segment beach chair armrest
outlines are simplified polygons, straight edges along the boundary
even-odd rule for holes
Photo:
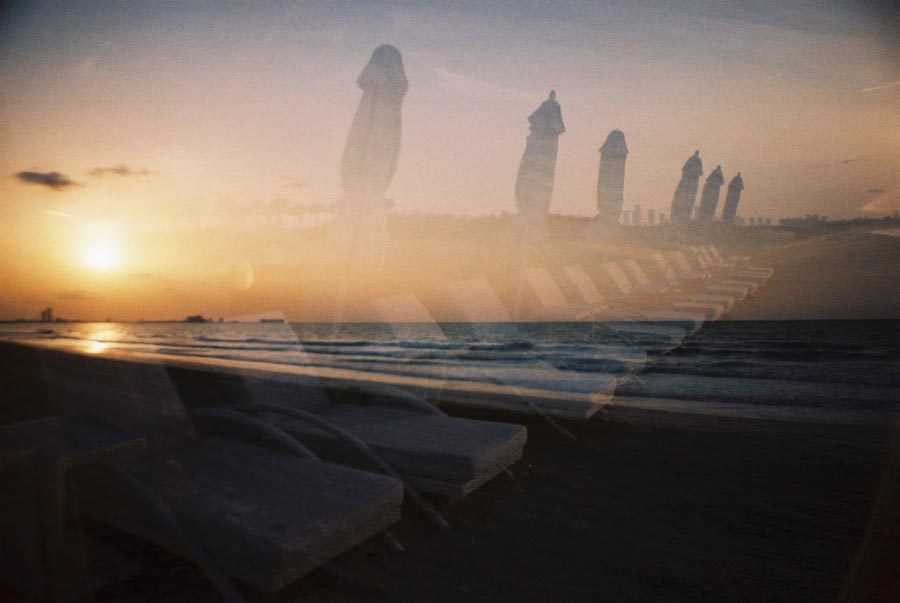
[[[387,406],[408,408],[415,411],[438,416],[448,416],[443,412],[436,405],[417,395],[407,390],[388,384],[379,384],[368,391],[375,395],[379,406]]]
[[[283,430],[271,424],[241,412],[227,409],[215,408],[204,408],[191,411],[189,415],[196,428],[203,434],[234,435],[235,431],[245,438],[252,438],[254,443],[267,442],[275,443],[278,447],[304,458],[315,460],[320,460],[318,456],[309,449]]]
[[[450,525],[394,467],[378,453],[367,444],[351,433],[318,415],[300,409],[284,407],[272,404],[252,403],[243,403],[229,408],[247,413],[260,413],[279,414],[303,421],[315,426],[345,441],[369,459],[383,473],[400,481],[413,500],[430,519],[443,530],[450,530]]]

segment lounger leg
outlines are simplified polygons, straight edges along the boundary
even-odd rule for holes
[[[197,409],[189,413],[194,423],[202,422],[206,433],[215,433],[215,423],[240,427],[247,433],[264,436],[278,443],[291,452],[303,458],[317,461],[321,460],[317,455],[283,430],[263,421],[237,411],[216,408]]]

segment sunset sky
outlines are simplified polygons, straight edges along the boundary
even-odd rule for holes
[[[66,312],[118,312],[135,319],[136,293],[122,305],[77,306],[103,287],[99,274],[127,261],[118,250],[134,230],[183,228],[188,216],[228,206],[232,217],[270,202],[327,206],[341,196],[339,168],[342,149],[360,93],[354,81],[378,43],[391,43],[401,50],[410,86],[403,109],[403,139],[398,170],[388,194],[399,212],[486,214],[514,211],[514,181],[528,129],[526,117],[555,88],[568,131],[561,136],[552,212],[587,216],[596,213],[598,150],[610,129],[623,129],[630,150],[625,185],[625,209],[636,205],[667,212],[685,158],[699,148],[706,174],[721,163],[727,182],[740,169],[746,186],[740,214],[776,218],[817,212],[834,218],[888,214],[900,208],[900,46],[896,40],[897,12],[861,2],[689,2],[677,10],[668,3],[502,2],[347,3],[339,2],[29,2],[9,2],[0,17],[0,251],[5,259],[0,276],[8,284],[0,295],[0,319],[35,313],[39,304],[60,306]],[[126,272],[132,275],[161,272],[160,255],[142,248]],[[161,302],[157,314],[182,308]],[[91,269],[79,276],[66,266]]]

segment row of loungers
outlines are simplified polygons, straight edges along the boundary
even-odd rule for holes
[[[399,520],[404,491],[444,528],[446,524],[418,491],[454,496],[466,495],[520,459],[528,432],[520,425],[452,417],[398,394],[391,400],[342,402],[329,400],[323,391],[308,388],[309,384],[257,369],[224,369],[182,362],[161,362],[0,343],[0,378],[4,399],[4,412],[26,411],[37,417],[62,416],[74,431],[56,439],[66,442],[84,440],[85,418],[100,424],[99,440],[109,434],[138,438],[146,445],[140,455],[132,450],[109,463],[91,463],[71,471],[69,477],[82,513],[187,557],[200,566],[226,600],[241,598],[229,580],[233,578],[263,591],[275,591],[337,555],[384,530]],[[0,433],[0,452],[6,455],[21,453],[23,444]],[[0,427],[34,433],[46,417]]]
[[[736,301],[743,300],[771,276],[771,269],[741,268],[731,272],[728,265],[717,259],[704,247],[696,247],[684,252],[654,253],[642,263],[633,258],[604,262],[596,266],[567,265],[555,269],[531,268],[524,270],[521,281],[532,304],[526,318],[543,320],[590,320],[606,322],[630,321],[643,324],[624,328],[658,330],[667,328],[658,324],[649,326],[643,323],[665,323],[686,327],[689,333],[698,331],[705,320],[717,320],[730,310]]]
[[[771,275],[771,270],[736,267],[737,261],[727,264],[712,246],[691,248],[684,251],[654,254],[640,261],[633,259],[587,265],[569,265],[552,268],[526,268],[521,271],[518,291],[511,297],[503,298],[487,278],[482,277],[448,283],[440,292],[442,320],[469,322],[474,336],[479,339],[481,330],[496,330],[496,324],[481,327],[483,323],[504,323],[508,330],[517,331],[516,321],[590,321],[597,327],[597,340],[602,341],[612,361],[622,368],[606,375],[592,374],[593,390],[589,393],[567,391],[565,401],[519,386],[505,384],[502,374],[483,375],[485,380],[509,395],[497,396],[485,391],[475,391],[465,398],[446,396],[452,389],[444,386],[436,396],[433,391],[421,390],[416,392],[436,404],[448,402],[454,405],[583,420],[589,418],[612,399],[618,386],[628,381],[646,365],[648,354],[664,353],[678,347],[686,337],[700,329],[705,321],[719,319]],[[408,321],[410,316],[419,321],[434,324],[436,336],[441,337],[440,328],[431,311],[415,295],[405,294],[379,299],[374,302],[382,320],[387,323]],[[552,379],[555,372],[563,382],[564,375],[550,366],[541,368]]]
[[[528,433],[521,425],[448,416],[436,407],[443,402],[550,416],[586,419],[612,396],[623,375],[611,377],[583,401],[555,399],[550,392],[530,393],[519,387],[505,388],[501,379],[483,387],[382,380],[374,387],[347,374],[331,381],[258,363],[208,362],[156,355],[97,355],[0,342],[0,381],[6,409],[27,409],[34,416],[67,416],[78,429],[99,420],[101,433],[120,429],[119,437],[140,438],[144,451],[118,455],[112,463],[91,463],[72,470],[70,478],[82,512],[189,558],[202,568],[225,599],[240,599],[231,578],[265,591],[275,591],[368,538],[384,532],[399,519],[404,494],[443,528],[448,526],[420,493],[462,497],[506,470],[521,457]],[[771,276],[771,270],[748,268],[742,259],[725,260],[713,246],[593,266],[526,270],[523,275],[532,320],[600,320],[627,344],[646,336],[670,349],[708,320],[717,319]],[[488,309],[495,323],[514,319],[485,278],[448,285],[446,301],[475,331],[483,317],[468,314],[472,308]],[[380,300],[386,322],[400,306],[428,315],[424,306],[412,295]],[[645,364],[632,356],[625,363],[636,372]]]

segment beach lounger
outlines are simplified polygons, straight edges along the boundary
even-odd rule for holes
[[[751,276],[760,277],[764,281],[771,277],[774,273],[773,269],[769,267],[753,266],[749,265],[749,258],[734,258],[731,260],[725,260],[713,244],[709,244],[701,247],[706,253],[707,260],[714,269],[731,270],[734,274],[742,276]]]
[[[533,319],[570,321],[575,320],[593,320],[595,315],[610,310],[602,299],[596,299],[581,303],[572,302],[567,299],[548,270],[539,268],[526,268],[523,273],[522,289],[532,302],[526,316]]]
[[[169,378],[187,403],[198,407],[212,404],[249,410],[255,405],[266,406],[258,411],[271,423],[296,438],[319,455],[328,460],[369,470],[378,470],[367,457],[362,456],[355,445],[337,432],[324,429],[315,421],[270,409],[275,407],[308,413],[365,444],[415,488],[432,493],[450,496],[467,495],[521,459],[528,431],[519,424],[450,417],[416,392],[377,382],[376,376],[367,391],[326,391],[322,385],[308,382],[301,384],[273,371],[238,372],[169,366]],[[434,396],[441,400],[439,383]]]
[[[743,269],[735,270],[721,266],[714,260],[704,246],[694,245],[683,252],[689,262],[700,270],[708,273],[715,279],[722,282],[737,281],[743,283],[750,283],[757,287],[769,279],[769,274],[752,269]]]
[[[193,417],[217,431],[224,424],[241,437],[199,437],[164,368],[158,365],[0,343],[0,371],[17,373],[17,383],[29,390],[23,395],[45,410],[88,413],[146,439],[147,451],[111,465],[91,465],[78,469],[72,477],[82,512],[196,561],[227,600],[240,598],[223,573],[264,591],[274,591],[383,530],[399,519],[403,490],[399,480],[326,463],[280,431],[238,413],[197,413]]]
[[[737,300],[744,300],[752,289],[752,285],[748,283],[723,283],[714,281],[708,273],[695,270],[681,252],[669,252],[665,254],[657,253],[651,256],[656,264],[667,277],[669,281],[685,291],[697,294],[725,295],[733,297]]]
[[[684,308],[693,306],[699,308],[710,316],[718,318],[722,315],[715,316],[721,306],[722,314],[726,313],[734,307],[735,298],[727,295],[695,295],[678,291],[668,283],[652,281],[645,270],[637,260],[631,258],[623,261],[622,265],[634,285],[637,292],[671,296],[674,304],[677,308],[680,301],[684,303],[680,306]]]
[[[691,246],[685,254],[688,259],[693,261],[701,270],[711,274],[715,278],[720,281],[731,282],[751,283],[756,288],[769,278],[768,274],[758,273],[747,270],[742,270],[736,271],[726,270],[715,262],[708,254],[704,247],[700,246]]]
[[[736,268],[740,271],[749,273],[762,274],[771,277],[774,273],[773,269],[769,267],[754,266],[749,265],[750,257],[733,257],[726,259],[720,252],[715,244],[709,244],[705,246],[711,256],[716,262],[719,265],[726,268]]]
[[[705,256],[701,253],[700,248],[693,248],[684,253],[692,262],[711,275],[713,282],[722,283],[730,285],[741,285],[749,287],[748,294],[754,292],[770,278],[768,274],[746,271],[735,271],[717,266],[713,263],[707,260]]]
[[[706,303],[722,304],[724,306],[732,305],[746,297],[746,290],[742,288],[738,290],[727,289],[723,290],[710,290],[705,288],[705,281],[684,283],[677,272],[660,251],[650,256],[649,263],[650,271],[645,271],[648,275],[653,274],[657,282],[673,288],[689,299]]]
[[[701,325],[704,317],[685,313],[648,311],[620,303],[610,307],[596,288],[584,290],[591,278],[579,267],[569,267],[558,271],[556,278],[548,269],[534,268],[525,271],[523,282],[523,297],[530,300],[532,306],[537,305],[537,310],[532,310],[531,316],[538,316],[546,320],[577,320],[589,315],[592,321],[614,334],[637,338],[634,344],[671,349],[679,345],[688,331],[693,332]],[[560,282],[569,290],[578,289],[583,290],[571,299],[566,297]],[[576,281],[571,280],[570,274],[576,274]],[[647,341],[648,336],[656,341]]]
[[[637,290],[629,279],[623,266],[616,262],[605,262],[602,267],[608,281],[615,289],[620,299],[628,300],[637,307],[649,308],[647,312],[654,312],[658,315],[664,315],[692,317],[695,323],[692,333],[698,331],[705,320],[715,320],[721,317],[724,311],[724,306],[717,303],[688,300],[678,297],[664,297]],[[666,308],[653,310],[654,306],[658,308]]]

